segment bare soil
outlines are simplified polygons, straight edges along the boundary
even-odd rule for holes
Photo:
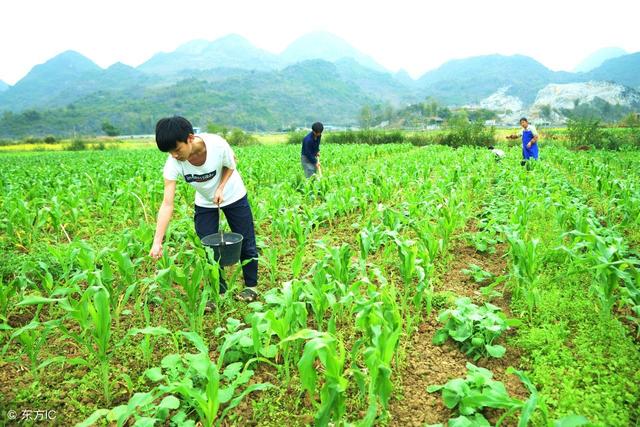
[[[495,379],[503,382],[512,397],[526,398],[528,393],[517,377],[505,373],[509,365],[521,370],[520,354],[508,347],[504,357],[499,359],[492,358],[481,359],[476,362],[466,357],[451,340],[439,347],[431,343],[435,333],[442,325],[437,322],[435,310],[431,318],[425,320],[411,338],[406,350],[406,358],[400,372],[400,388],[392,399],[390,407],[391,419],[389,425],[394,426],[410,426],[420,427],[426,424],[446,423],[449,418],[457,416],[455,412],[445,407],[440,393],[428,393],[426,389],[431,385],[441,385],[452,379],[466,376],[466,362],[492,370]],[[454,257],[436,291],[449,291],[461,296],[468,296],[477,303],[482,303],[482,298],[479,289],[483,284],[476,284],[472,277],[461,272],[471,264],[475,264],[497,276],[505,274],[507,270],[504,245],[497,245],[495,254],[480,253],[463,242],[459,242],[452,249]],[[492,304],[501,307],[507,316],[511,317],[507,293],[503,291],[503,297],[491,300]],[[496,421],[502,412],[488,409],[485,414],[490,421]],[[505,425],[516,425],[513,420]],[[516,333],[513,329],[510,334]]]

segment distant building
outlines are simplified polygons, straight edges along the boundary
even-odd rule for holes
[[[343,131],[347,129],[345,126],[334,125],[328,124],[324,124],[324,130],[327,131]]]

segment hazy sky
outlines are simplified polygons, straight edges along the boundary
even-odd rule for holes
[[[629,52],[640,52],[640,0],[577,1],[565,0],[518,2],[503,0],[467,1],[463,0],[415,1],[404,0],[369,1],[329,0],[318,1],[238,0],[217,1],[177,0],[4,0],[0,5],[0,80],[13,85],[34,66],[66,50],[76,50],[104,68],[118,61],[137,67],[158,51],[172,51],[182,43],[195,39],[213,40],[230,33],[241,34],[258,47],[278,53],[299,36],[312,31],[327,31],[339,36],[392,71],[403,68],[415,77],[452,59],[495,53],[509,55],[518,53],[531,56],[553,70],[571,70],[585,57],[603,47],[620,47]]]

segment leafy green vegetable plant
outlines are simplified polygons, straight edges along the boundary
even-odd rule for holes
[[[472,303],[470,298],[465,297],[456,299],[455,308],[445,310],[439,314],[438,321],[444,323],[444,327],[437,331],[433,338],[433,344],[442,345],[449,337],[457,342],[463,352],[475,360],[488,356],[499,358],[503,356],[506,349],[502,346],[493,343],[510,327],[518,324],[517,320],[508,320],[497,306],[487,303],[480,307]]]

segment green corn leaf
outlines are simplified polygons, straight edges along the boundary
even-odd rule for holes
[[[234,408],[244,399],[246,395],[255,391],[261,391],[265,390],[269,388],[274,388],[273,384],[267,383],[261,383],[259,384],[255,384],[248,387],[239,395],[232,400],[222,412],[220,416],[221,419],[225,417],[228,411]]]
[[[191,332],[179,331],[179,333],[189,340],[201,353],[208,354],[209,350],[203,339],[200,335],[195,332]]]
[[[110,411],[107,409],[99,409],[95,411],[88,417],[88,418],[83,421],[76,424],[75,423],[75,427],[90,427],[96,425],[98,420],[99,420],[107,415]]]
[[[140,334],[146,335],[159,336],[166,335],[170,335],[171,331],[164,327],[153,327],[149,326],[144,328],[137,328],[131,329],[127,334],[132,336]]]
[[[23,298],[16,306],[20,307],[21,306],[37,305],[57,302],[62,301],[62,299],[52,298],[43,297],[38,295],[28,295]]]
[[[65,356],[54,356],[56,357],[49,358],[45,360],[37,366],[37,370],[39,371],[44,368],[54,363],[63,363],[67,360]]]

